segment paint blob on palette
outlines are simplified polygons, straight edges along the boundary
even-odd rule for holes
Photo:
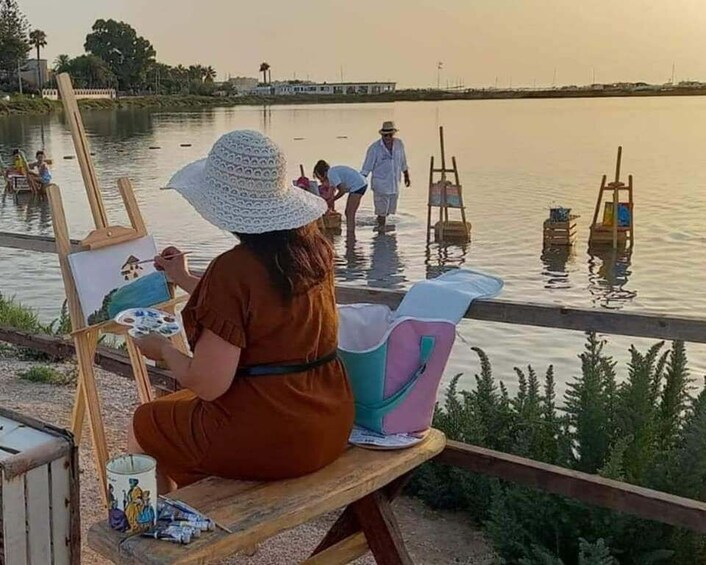
[[[168,337],[174,336],[180,332],[182,328],[177,319],[174,315],[152,308],[131,308],[121,312],[115,317],[115,321],[122,325],[130,327],[128,334],[135,338],[145,337],[152,333],[154,333]]]

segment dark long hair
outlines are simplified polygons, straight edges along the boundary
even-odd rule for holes
[[[240,239],[241,243],[250,249],[266,268],[272,283],[285,302],[289,302],[295,295],[302,294],[325,281],[331,274],[333,267],[333,249],[314,222],[298,229],[267,232],[262,234],[234,234]]]

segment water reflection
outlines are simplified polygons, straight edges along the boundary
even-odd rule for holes
[[[638,292],[626,288],[631,273],[632,248],[588,247],[588,290],[591,295],[593,304],[610,309],[620,309],[636,297]]]
[[[372,241],[370,268],[368,272],[367,281],[369,286],[393,289],[398,289],[402,288],[407,280],[405,273],[405,265],[400,256],[398,247],[397,234],[391,230],[386,230],[375,234]]]
[[[270,105],[262,105],[262,115],[261,128],[264,134],[269,134],[272,118],[272,110]]]
[[[109,139],[115,142],[152,134],[154,129],[153,120],[154,114],[134,109],[122,109],[115,111],[96,111],[85,113],[84,118],[87,130],[93,135]]]
[[[573,262],[575,255],[573,246],[546,246],[542,251],[540,258],[543,265],[542,275],[545,279],[544,287],[548,289],[568,289],[572,287],[569,272],[568,265]]]
[[[435,278],[444,273],[455,268],[460,268],[465,264],[467,255],[470,248],[470,243],[461,244],[427,243],[425,251],[426,278],[429,279]]]
[[[361,281],[365,279],[366,259],[362,244],[358,240],[355,233],[346,233],[345,238],[345,245],[343,253],[336,253],[335,260],[336,279],[345,282],[350,282]],[[328,235],[334,244],[342,236]]]
[[[3,215],[13,216],[18,222],[22,224],[25,232],[30,233],[45,233],[50,229],[51,223],[51,214],[47,197],[45,193],[34,193],[28,192],[12,193],[4,191],[0,200],[0,212]]]

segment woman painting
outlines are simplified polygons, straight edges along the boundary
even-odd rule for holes
[[[254,131],[235,131],[220,138],[207,158],[185,167],[168,184],[182,194],[206,220],[238,237],[240,244],[215,259],[201,279],[191,274],[183,256],[168,258],[178,252],[174,247],[165,249],[154,261],[170,279],[191,295],[182,315],[192,354],[182,354],[163,337],[152,335],[136,342],[147,358],[164,361],[184,390],[140,406],[135,413],[129,439],[129,451],[147,453],[157,459],[160,494],[211,475],[234,479],[273,480],[305,475],[329,464],[344,451],[354,418],[353,397],[341,362],[336,358],[337,320],[334,291],[332,249],[315,225],[326,209],[326,202],[314,195],[286,184],[286,161],[280,149],[268,138]]]

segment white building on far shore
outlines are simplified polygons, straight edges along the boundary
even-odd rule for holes
[[[74,92],[76,99],[113,99],[117,98],[115,89],[75,89]],[[56,89],[44,89],[42,92],[42,96],[46,99],[51,100],[60,100],[59,91]]]
[[[284,96],[291,95],[373,95],[394,92],[396,88],[396,83],[392,82],[357,82],[335,83],[317,83],[306,81],[277,81],[267,85],[260,84],[250,93],[264,95]]]

